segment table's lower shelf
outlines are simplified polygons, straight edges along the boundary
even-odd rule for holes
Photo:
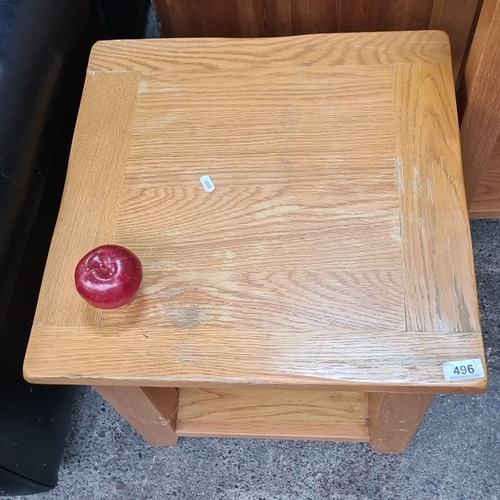
[[[94,386],[98,392],[120,412],[152,445],[175,445],[179,436],[243,437],[307,439],[350,441],[368,441],[376,451],[400,453],[404,451],[413,437],[434,397],[434,394],[385,392],[347,392],[316,388],[296,389],[281,389],[264,386],[228,386],[213,388],[186,388],[122,386]]]
[[[179,403],[176,427],[176,433],[181,436],[249,437],[365,441],[369,441],[368,395],[361,392],[339,392],[323,390],[306,390],[278,389],[262,387],[237,387],[225,389],[205,389],[179,388]]]

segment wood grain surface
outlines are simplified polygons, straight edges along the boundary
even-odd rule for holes
[[[364,72],[358,68],[341,67],[333,74],[322,64],[313,72],[308,68],[292,67],[277,74],[272,70],[219,68],[216,75],[186,79],[181,75],[172,82],[168,74],[141,84],[133,128],[133,135],[115,241],[139,251],[148,277],[142,300],[131,305],[141,317],[144,325],[174,327],[181,322],[188,303],[196,307],[198,321],[215,329],[231,327],[247,330],[333,328],[405,330],[401,283],[402,273],[399,236],[398,194],[390,154],[394,140],[391,74],[384,68],[373,69],[376,79],[367,92]],[[208,172],[217,186],[212,194],[203,193],[198,178]],[[102,324],[116,326],[116,315],[104,314]],[[376,99],[381,112],[375,117],[368,106]],[[164,290],[164,270],[168,270],[169,290]],[[171,296],[165,309],[165,292]],[[316,129],[310,130],[313,115]],[[166,84],[171,91],[161,92]],[[164,109],[171,110],[166,119]]]
[[[455,102],[450,65],[402,65],[396,67],[394,84],[395,100],[397,165],[400,170],[401,224],[404,267],[406,317],[407,329],[415,331],[460,331],[480,332],[480,322],[468,217],[462,175]]]
[[[497,139],[487,164],[481,176],[480,182],[469,209],[469,215],[473,218],[496,218],[500,217],[500,140]]]
[[[95,390],[109,403],[152,445],[173,445],[177,442],[178,436],[175,431],[179,395],[176,388],[136,387],[94,386]]]
[[[359,441],[368,441],[368,396],[360,392],[344,392],[297,390],[286,390],[252,387],[237,388],[199,389],[180,389],[179,394],[179,408],[176,431],[179,435],[196,436],[245,437],[309,439]]]
[[[419,392],[438,393],[481,393],[486,389],[486,379],[461,380],[458,384],[444,381],[442,366],[445,361],[480,357],[486,367],[480,334],[470,332],[355,332],[340,330],[299,332],[277,329],[266,332],[237,330],[229,328],[216,330],[200,326],[196,310],[187,309],[179,318],[180,325],[175,328],[146,328],[135,325],[107,328],[83,328],[47,327],[34,330],[34,341],[28,350],[24,369],[25,377],[32,382],[58,384],[123,385],[134,386],[147,384],[151,386],[201,387],[237,384],[318,387],[331,387],[338,390]],[[140,316],[135,316],[128,321],[140,323]]]
[[[125,173],[124,167],[131,131],[131,120],[134,113],[141,73],[133,72],[116,75],[90,72],[87,76],[74,136],[61,206],[48,258],[48,263],[41,288],[34,325],[95,325],[99,323],[102,310],[88,307],[75,292],[73,275],[76,265],[82,256],[96,246],[111,242],[114,237],[119,198]]]
[[[372,393],[369,397],[370,444],[376,451],[383,452],[401,453],[405,450],[419,427],[423,418],[434,398],[432,394],[394,394]]]
[[[474,22],[479,4],[479,0],[434,0],[431,16],[428,27],[432,30],[443,30],[449,35],[452,52],[452,56],[453,72],[457,90],[461,83],[463,70],[472,38],[474,34]]]
[[[448,36],[441,31],[419,31],[412,32],[345,33],[336,35],[334,39],[329,35],[306,35],[299,37],[285,37],[266,39],[234,39],[212,38],[190,39],[157,39],[101,41],[94,44],[88,66],[89,72],[141,72],[144,77],[142,81],[143,88],[159,79],[168,82],[169,75],[174,76],[174,82],[181,84],[183,80],[189,84],[193,79],[214,77],[216,81],[220,70],[232,71],[233,79],[238,79],[238,71],[249,70],[275,75],[278,71],[294,72],[299,69],[306,71],[329,70],[329,76],[334,76],[333,67],[340,66],[360,66],[367,67],[406,63],[449,63],[451,53]]]
[[[484,358],[478,316],[471,247],[462,179],[449,45],[445,33],[422,32],[321,35],[290,38],[238,40],[192,39],[101,42],[94,48],[74,142],[67,185],[25,362],[25,378],[34,382],[128,386],[206,387],[233,384],[326,387],[357,391],[452,392],[482,392],[487,379],[446,383],[441,364],[455,359]],[[144,285],[136,300],[125,308],[98,314],[80,299],[73,287],[73,270],[79,258],[94,245],[105,242],[125,244],[138,254],[144,266]],[[206,194],[198,178],[209,173],[217,188]]]
[[[415,30],[423,30],[428,28],[433,7],[435,0],[400,0],[396,1],[378,0],[341,0],[340,4],[339,31],[343,32],[358,31],[392,31]]]
[[[464,71],[465,110],[463,116],[460,129],[468,204],[473,212],[477,192],[484,174],[489,170],[488,178],[491,179],[491,171],[488,167],[500,130],[499,110],[500,106],[500,80],[498,76],[498,69],[500,65],[500,45],[498,41],[500,37],[500,2],[496,0],[484,0],[476,31]],[[500,212],[500,203],[496,206],[490,202],[488,212]],[[491,185],[491,180],[487,184]]]

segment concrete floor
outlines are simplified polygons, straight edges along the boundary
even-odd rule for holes
[[[185,499],[256,500],[383,499],[414,500],[437,499],[500,499],[500,356],[500,220],[472,222],[483,329],[488,361],[490,387],[485,396],[441,396],[437,398],[407,452],[401,455],[382,455],[374,452],[368,444],[258,440],[181,438],[176,447],[162,448],[147,445],[122,418],[91,389],[81,389],[75,405],[65,455],[61,466],[59,487],[49,493],[24,498],[93,500],[106,499]]]

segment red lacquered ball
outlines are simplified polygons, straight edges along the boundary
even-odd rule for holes
[[[81,259],[75,269],[75,282],[77,290],[84,300],[94,307],[102,309],[112,309],[121,307],[132,301],[141,286],[143,274],[141,261],[133,252],[123,246],[115,245],[103,245],[92,250]]]

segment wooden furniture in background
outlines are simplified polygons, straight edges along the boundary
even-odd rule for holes
[[[465,68],[461,100],[463,101],[464,111],[460,129],[463,154],[464,169],[469,207],[470,217],[500,217],[500,51],[500,2],[496,0],[484,0],[476,31]]]
[[[448,382],[443,375],[443,362],[484,357],[463,181],[449,42],[441,31],[335,34],[260,39],[167,39],[97,43],[92,53],[75,134],[61,210],[50,251],[24,367],[26,379],[34,383],[91,384],[153,444],[174,444],[178,435],[272,437],[368,441],[379,451],[401,452],[407,446],[436,393],[480,393],[486,389],[486,378]],[[106,243],[125,244],[142,258],[145,282],[137,298],[125,308],[109,311],[95,310],[77,295],[72,277],[78,259],[93,247]],[[214,179],[215,191],[206,193],[199,180],[206,173]]]
[[[281,36],[320,33],[416,30],[430,29],[446,31],[450,37],[455,80],[458,84],[479,0],[209,0],[153,0],[162,32],[163,37],[199,37],[203,36],[236,37],[254,37]]]

